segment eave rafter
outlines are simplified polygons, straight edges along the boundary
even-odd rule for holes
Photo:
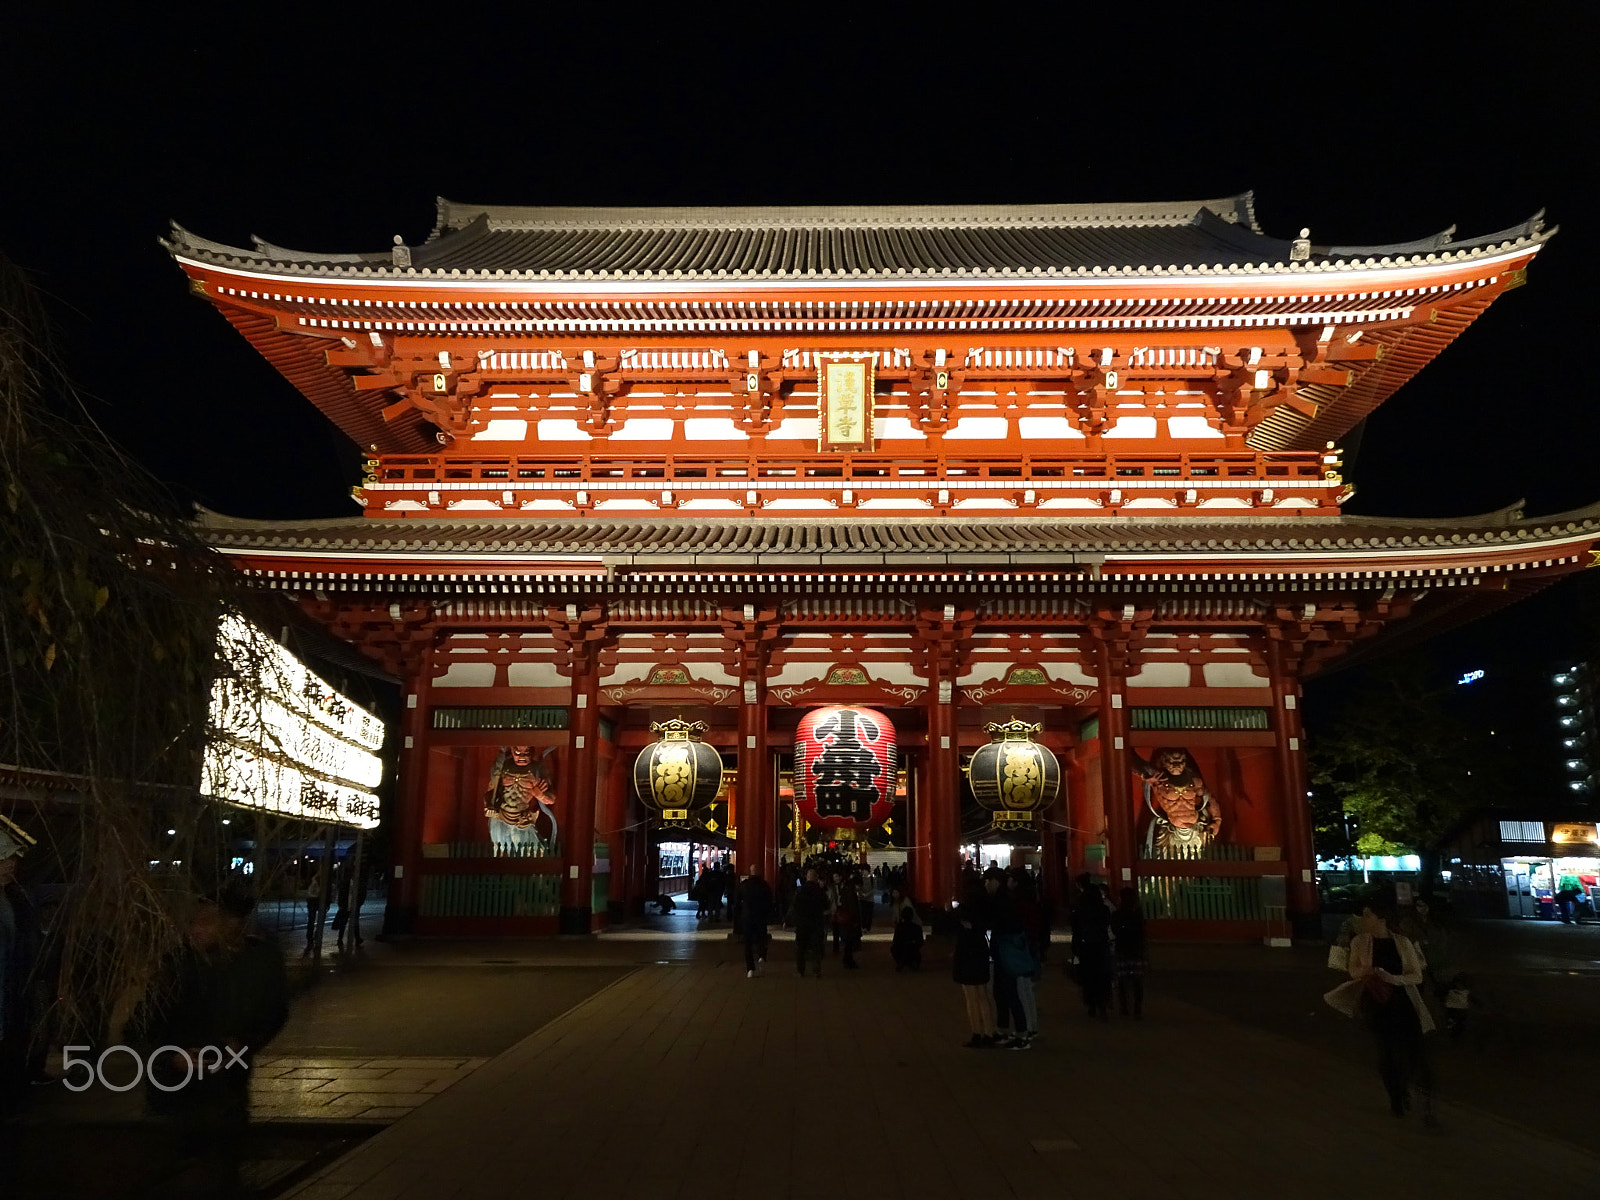
[[[415,452],[436,435],[460,442],[483,425],[479,400],[489,382],[566,391],[579,399],[579,426],[601,436],[615,428],[632,390],[648,385],[724,391],[733,397],[737,426],[757,438],[768,431],[803,374],[785,366],[784,354],[797,349],[911,342],[907,362],[879,364],[885,386],[905,388],[913,427],[931,437],[947,432],[962,389],[1000,382],[1007,391],[1064,390],[1080,434],[1097,436],[1115,409],[1106,373],[1124,383],[1197,383],[1209,421],[1237,446],[1246,438],[1271,448],[1316,448],[1336,438],[1437,352],[1428,338],[1396,334],[1425,323],[1449,339],[1524,271],[1538,243],[1514,255],[1406,268],[1389,280],[1382,270],[1317,281],[1330,291],[1305,293],[1306,280],[1123,280],[1113,289],[1061,281],[999,286],[987,297],[930,280],[888,295],[864,285],[853,292],[825,288],[812,296],[763,296],[756,280],[735,287],[729,297],[630,295],[614,282],[585,297],[534,296],[524,289],[464,295],[443,280],[416,280],[398,288],[331,279],[258,280],[195,260],[186,263],[196,287],[359,444],[389,453]],[[1140,367],[1107,341],[1156,343],[1169,336],[1221,349],[1210,379]],[[1306,335],[1330,328],[1367,333],[1399,356],[1384,373],[1367,371],[1351,355],[1316,357]],[[966,361],[974,341],[999,350],[1072,349],[1079,360],[1063,369],[992,368]],[[627,353],[688,345],[694,367],[631,370]],[[506,375],[486,370],[491,359],[539,359],[543,367]],[[1287,354],[1259,343],[1290,338]]]

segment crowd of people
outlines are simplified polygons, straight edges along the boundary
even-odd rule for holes
[[[800,863],[783,863],[774,885],[756,871],[731,884],[732,872],[720,867],[708,868],[694,884],[701,919],[719,919],[724,898],[736,933],[744,939],[747,978],[765,974],[772,925],[794,930],[795,971],[799,976],[820,978],[825,960],[833,956],[844,971],[857,970],[864,937],[882,914],[891,925],[890,958],[897,972],[920,971],[929,925],[953,936],[952,976],[961,988],[970,1029],[968,1047],[1028,1049],[1040,1035],[1036,992],[1049,953],[1053,912],[1031,871],[994,865],[982,873],[968,863],[961,875],[962,900],[934,914],[918,908],[907,890],[905,868],[882,865],[871,868],[836,857],[819,856]],[[1135,889],[1123,889],[1119,905],[1110,904],[1104,884],[1085,875],[1077,881],[1077,898],[1070,912],[1073,962],[1069,965],[1089,1016],[1107,1019],[1114,997],[1123,1016],[1143,1017],[1146,949],[1144,916]]]

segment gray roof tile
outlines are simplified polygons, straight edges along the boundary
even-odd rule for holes
[[[512,554],[629,557],[639,563],[664,563],[796,565],[861,564],[868,559],[896,564],[990,560],[1038,563],[1114,553],[1271,552],[1292,555],[1307,550],[1353,550],[1396,547],[1441,548],[1535,542],[1600,531],[1600,504],[1565,514],[1525,521],[1514,508],[1469,518],[1403,519],[1356,517],[1000,518],[904,518],[893,521],[841,518],[806,520],[752,517],[624,523],[586,518],[531,521],[513,517],[480,521],[352,518],[291,521],[244,520],[200,510],[199,528],[214,545],[229,551],[295,550],[350,553],[447,552],[465,557]]]
[[[1181,273],[1239,268],[1294,270],[1340,269],[1471,254],[1545,238],[1541,213],[1523,225],[1475,239],[1450,241],[1451,230],[1420,240],[1381,246],[1312,245],[1310,260],[1291,265],[1291,240],[1267,237],[1254,222],[1252,195],[1248,193],[1221,199],[1167,204],[710,208],[516,208],[439,202],[439,222],[425,244],[412,248],[410,267],[396,267],[391,250],[365,254],[319,254],[285,249],[257,239],[253,249],[227,247],[174,226],[169,250],[222,265],[252,265],[289,274],[338,276],[399,275],[421,279],[443,276],[586,277],[776,278],[904,275],[1049,277],[1087,273]]]

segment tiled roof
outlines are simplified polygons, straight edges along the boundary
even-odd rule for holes
[[[906,519],[890,522],[835,518],[806,521],[755,517],[703,520],[606,521],[593,518],[394,520],[351,518],[275,522],[235,519],[202,510],[198,521],[207,539],[225,551],[476,556],[596,556],[643,565],[773,565],[821,557],[844,566],[852,559],[891,562],[1004,560],[1013,563],[1061,561],[1062,556],[1144,553],[1280,553],[1288,557],[1310,551],[1375,551],[1509,547],[1600,531],[1599,505],[1557,516],[1525,521],[1512,509],[1467,519],[1401,520],[1364,517],[1202,518]]]
[[[1294,242],[1265,235],[1255,223],[1251,193],[1222,199],[1170,204],[714,208],[519,208],[439,202],[439,222],[424,245],[354,255],[292,251],[257,239],[251,250],[210,242],[174,225],[169,251],[198,261],[296,276],[438,278],[617,278],[748,279],[1017,276],[1029,278],[1111,274],[1176,275],[1238,271],[1335,271],[1465,259],[1543,241],[1548,234],[1539,215],[1517,227],[1478,238],[1452,241],[1453,229],[1418,241],[1377,247],[1309,243],[1304,261],[1295,261]]]

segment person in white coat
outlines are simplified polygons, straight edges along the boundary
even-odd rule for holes
[[[1379,1073],[1390,1100],[1392,1114],[1402,1118],[1410,1108],[1413,1085],[1427,1098],[1432,1084],[1424,1038],[1436,1025],[1417,987],[1424,981],[1426,962],[1413,940],[1392,931],[1388,925],[1394,915],[1392,901],[1376,900],[1364,910],[1361,931],[1351,940],[1348,967],[1350,979],[1326,995],[1327,1003],[1353,1017],[1360,1017],[1373,1034],[1378,1054]]]

